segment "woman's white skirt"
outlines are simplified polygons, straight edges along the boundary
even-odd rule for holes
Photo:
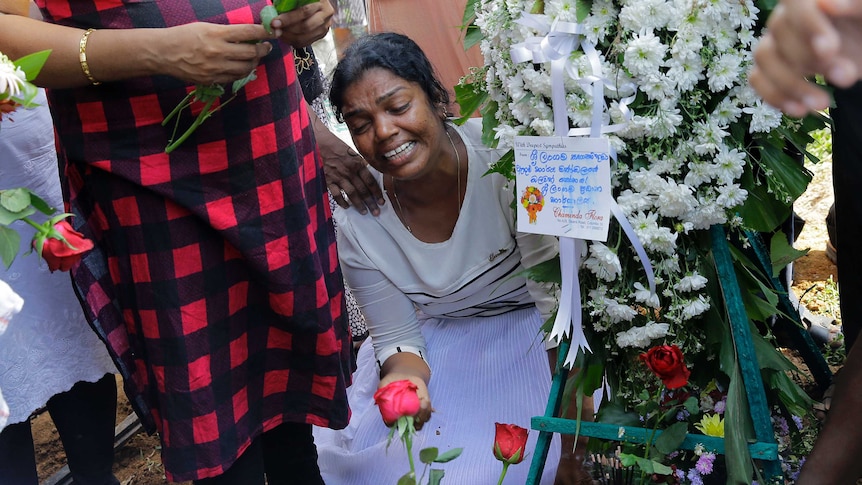
[[[496,485],[503,465],[492,456],[496,422],[516,425],[530,429],[531,417],[543,415],[549,395],[551,377],[547,355],[540,331],[541,319],[535,308],[497,316],[455,320],[430,318],[423,323],[423,332],[427,345],[427,357],[432,373],[429,390],[434,411],[430,420],[414,437],[413,452],[417,475],[422,477],[424,466],[417,456],[422,448],[435,447],[442,453],[454,448],[463,447],[462,455],[450,462],[432,466],[444,470],[443,485]],[[345,430],[314,429],[321,471],[326,485],[394,485],[410,469],[404,445],[396,437],[387,449],[388,428],[384,425],[372,397],[379,383],[378,370],[371,343],[366,340],[359,352],[356,372],[348,394],[352,415],[350,423]],[[522,463],[510,466],[504,484],[525,484],[539,431],[530,430],[526,457]],[[558,437],[554,438],[540,484],[553,484],[560,454]]]

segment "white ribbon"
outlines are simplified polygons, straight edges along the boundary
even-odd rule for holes
[[[516,22],[540,33],[510,47],[510,53],[513,63],[528,62],[538,63],[551,62],[551,96],[556,136],[589,136],[597,139],[606,133],[619,131],[626,127],[626,123],[603,125],[603,118],[605,110],[604,90],[617,91],[616,84],[603,76],[600,58],[594,44],[580,37],[586,31],[583,25],[555,20],[551,23],[546,15],[524,13]],[[551,331],[548,336],[549,341],[557,344],[571,335],[571,343],[563,365],[571,369],[580,350],[591,351],[583,330],[580,284],[578,276],[584,244],[582,239],[560,237],[560,252],[562,284],[559,308]],[[565,87],[566,74],[592,93],[593,103],[590,128],[569,128]],[[642,244],[618,204],[612,200],[611,210],[639,256],[646,272],[651,293],[655,295],[655,281],[653,269]],[[571,53],[581,47],[590,63],[592,75],[580,77],[570,60]],[[631,119],[632,114],[627,105],[635,99],[633,95],[619,100],[619,108],[626,122]],[[632,86],[625,86],[633,92]]]

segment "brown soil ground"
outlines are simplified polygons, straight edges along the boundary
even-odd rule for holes
[[[824,219],[832,202],[831,161],[824,160],[814,168],[815,177],[808,190],[796,204],[796,212],[807,222],[796,244],[798,249],[810,249],[809,253],[794,263],[794,278],[793,289],[807,307],[815,314],[828,315],[840,322],[840,313],[829,296],[826,282],[831,278],[837,282],[837,270],[825,253],[825,243],[828,239]],[[140,432],[118,450],[115,458],[114,473],[123,485],[160,485],[168,483],[165,479],[160,457],[159,437]],[[33,432],[36,445],[39,476],[44,483],[65,465],[65,455],[49,416],[45,413],[33,419]],[[121,422],[132,412],[121,390],[118,406],[117,423]],[[804,369],[801,360],[795,357],[794,352],[788,352],[788,356]]]

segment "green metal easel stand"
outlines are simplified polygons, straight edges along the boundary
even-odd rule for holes
[[[726,305],[755,433],[756,441],[748,445],[751,457],[761,462],[764,476],[767,480],[782,476],[777,444],[774,438],[769,410],[749,324],[741,296],[741,292],[734,270],[730,251],[723,226],[715,225],[710,230],[712,248],[719,280]],[[573,434],[619,442],[620,425],[580,421],[579,430],[577,421],[558,417],[568,372],[562,365],[569,347],[569,342],[564,342],[559,346],[557,367],[553,377],[549,398],[544,416],[532,417],[531,428],[540,432],[526,485],[538,485],[546,461],[553,433]],[[794,342],[798,344],[808,365],[819,385],[831,380],[831,374],[822,355],[806,331],[796,322],[795,328],[798,335]],[[699,443],[721,454],[725,452],[724,439],[697,434],[688,434],[680,447],[691,451]],[[662,432],[638,427],[623,427],[627,443],[645,443],[651,435],[654,440]],[[767,275],[772,275],[771,263],[759,236],[749,233],[756,254]],[[781,309],[788,315],[799,315],[792,307],[786,292],[781,298]],[[780,289],[785,287],[774,277],[773,285]]]

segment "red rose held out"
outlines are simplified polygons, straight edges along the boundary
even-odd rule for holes
[[[420,402],[417,392],[417,386],[408,380],[400,380],[391,383],[376,391],[373,398],[379,409],[384,422],[389,426],[403,416],[413,416],[420,410]]]
[[[38,236],[32,240],[33,247],[43,258],[47,263],[50,271],[67,271],[79,261],[83,254],[94,247],[93,242],[86,238],[80,233],[75,231],[67,221],[63,220],[56,223],[46,236]],[[64,240],[57,237],[59,234]]]
[[[676,389],[685,386],[688,382],[690,372],[686,366],[684,361],[684,357],[678,346],[674,345],[662,345],[650,348],[646,353],[640,354],[639,359],[644,362],[647,366],[655,375],[661,379],[665,386],[669,389]]]

